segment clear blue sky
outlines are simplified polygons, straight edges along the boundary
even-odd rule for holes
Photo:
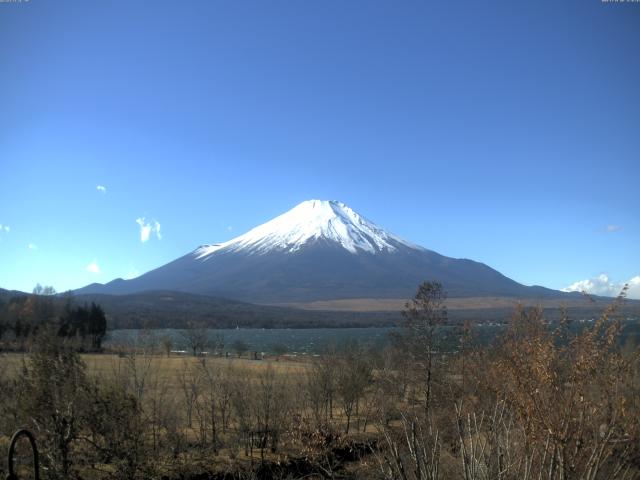
[[[66,1],[32,0],[0,5],[0,287],[30,291],[37,282],[62,290],[142,273],[189,252],[200,244],[227,240],[309,198],[339,199],[380,225],[405,238],[446,255],[480,260],[520,282],[559,288],[604,274],[614,286],[640,275],[640,3],[603,3],[599,0],[556,1],[252,1]],[[142,242],[139,220],[150,228],[148,241]]]

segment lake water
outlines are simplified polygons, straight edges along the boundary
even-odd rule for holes
[[[231,350],[231,346],[235,341],[240,340],[248,344],[251,351],[271,353],[276,345],[284,345],[289,353],[306,354],[321,353],[331,346],[339,348],[353,342],[366,345],[382,346],[388,342],[388,335],[395,328],[328,328],[324,329],[212,329],[208,331],[212,339],[217,335],[223,335],[226,350]],[[116,330],[110,331],[105,346],[125,345],[129,346],[159,343],[161,338],[167,336],[172,338],[174,350],[183,350],[187,348],[187,344],[180,331],[173,329],[160,329],[151,331],[137,330]]]
[[[307,329],[211,329],[207,331],[212,339],[219,334],[224,338],[225,350],[232,351],[232,344],[238,340],[250,345],[250,351],[273,353],[275,345],[284,345],[289,354],[320,354],[326,351],[328,347],[344,348],[356,342],[361,345],[384,347],[389,341],[389,334],[394,331],[401,332],[401,328],[387,327],[385,328],[329,328]],[[155,330],[111,330],[104,346],[113,347],[120,344],[125,346],[159,344],[161,338],[167,336],[173,340],[173,350],[187,350],[187,344],[179,329],[159,329]],[[478,341],[485,344],[494,340],[505,327],[497,324],[479,324],[474,329],[473,336]],[[631,339],[636,344],[640,344],[640,318],[629,318],[624,321],[620,340],[622,344]],[[577,331],[592,324],[593,319],[576,321],[571,328]],[[455,327],[449,326],[441,328],[444,334],[450,334]],[[450,348],[456,348],[453,343]],[[451,334],[446,336],[452,338]]]

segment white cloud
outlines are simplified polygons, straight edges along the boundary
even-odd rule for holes
[[[96,187],[97,191],[103,194],[105,194],[107,189],[106,188],[105,186],[101,185],[97,185]]]
[[[628,297],[634,299],[640,299],[640,275],[632,278],[627,282],[629,287],[628,293]]]
[[[161,227],[160,223],[155,220],[150,220],[148,223],[145,218],[141,216],[141,218],[136,219],[136,223],[140,226],[140,240],[143,244],[148,241],[152,233],[155,233],[157,238],[160,240],[162,239],[161,231]]]
[[[621,226],[614,224],[610,224],[606,226],[606,231],[609,232],[616,232],[621,230],[622,228]]]
[[[101,272],[100,268],[98,265],[96,260],[93,260],[92,262],[85,267],[87,271],[96,274],[100,274]]]
[[[0,224],[0,236],[4,231],[4,233],[8,233],[10,231],[10,227],[7,225]]]
[[[599,276],[590,279],[580,280],[561,290],[567,292],[577,291],[597,295],[615,297],[620,293],[626,283],[628,286],[627,297],[633,299],[640,299],[640,276],[635,276],[629,280],[624,282],[615,282],[609,278],[608,274],[600,274]]]
[[[38,246],[37,245],[33,243],[29,243],[28,245],[28,249],[31,250],[37,250],[38,248]]]

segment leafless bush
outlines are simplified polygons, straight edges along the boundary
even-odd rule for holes
[[[384,442],[381,450],[376,453],[383,478],[390,480],[400,479],[405,480],[437,480],[440,476],[440,466],[441,444],[438,431],[433,426],[431,422],[418,415],[407,412],[401,414],[400,427],[393,429],[380,424],[380,432]]]

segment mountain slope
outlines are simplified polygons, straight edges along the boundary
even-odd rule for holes
[[[132,280],[117,279],[105,285],[91,284],[75,293],[127,294],[152,290],[174,290],[197,294],[213,295],[257,303],[305,302],[323,300],[355,298],[410,298],[421,281],[434,280],[441,281],[451,297],[484,296],[554,297],[563,293],[539,287],[525,287],[484,264],[470,260],[449,258],[406,241],[374,224],[340,202],[311,200],[302,203],[284,214],[225,243],[201,246],[187,255]]]

